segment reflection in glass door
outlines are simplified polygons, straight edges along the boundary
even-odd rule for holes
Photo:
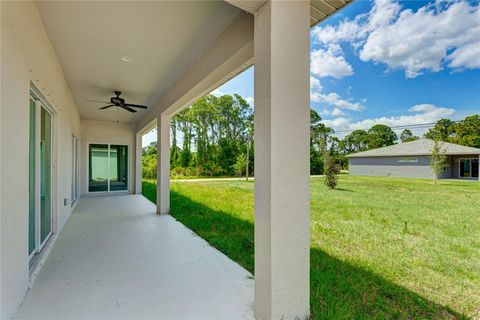
[[[29,208],[28,219],[29,223],[28,232],[28,253],[31,258],[41,251],[42,248],[52,233],[52,131],[52,115],[47,108],[36,95],[32,93],[30,97],[29,106],[29,191]]]
[[[128,147],[125,145],[92,144],[89,145],[89,192],[128,191]]]
[[[35,251],[36,245],[36,241],[35,237],[36,231],[36,226],[35,219],[36,221],[35,210],[36,194],[35,190],[36,160],[36,143],[36,103],[34,98],[30,96],[30,101],[29,110],[30,114],[29,121],[29,242],[29,247],[28,252],[30,256]]]
[[[470,159],[460,159],[460,177],[463,178],[467,178],[471,177],[471,164]]]
[[[472,178],[479,178],[479,159],[472,159],[471,163],[472,169]]]
[[[108,145],[96,144],[90,144],[89,147],[89,192],[104,192],[108,191]]]
[[[41,112],[41,123],[40,128],[41,128],[40,151],[40,222],[40,242],[43,243],[50,234],[52,230],[51,199],[51,167],[52,169],[51,161],[52,141],[51,118],[50,114],[42,105]]]
[[[128,155],[127,146],[123,145],[110,145],[110,191],[118,191],[122,190],[125,191],[128,189],[127,178],[127,163]]]

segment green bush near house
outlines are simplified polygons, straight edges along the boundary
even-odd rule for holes
[[[311,310],[313,319],[461,319],[480,317],[480,210],[480,183],[469,181],[442,181],[435,187],[430,180],[377,177],[355,177],[341,175],[339,179],[339,188],[330,191],[323,183],[323,178],[311,178]],[[253,273],[254,269],[253,182],[237,181],[219,181],[182,183],[171,181],[171,214],[177,219],[221,251]],[[155,184],[146,180],[143,185],[144,195],[155,202]]]

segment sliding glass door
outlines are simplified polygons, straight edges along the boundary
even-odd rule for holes
[[[30,97],[29,110],[30,115],[29,132],[29,226],[28,231],[29,242],[28,251],[30,256],[33,256],[40,251],[52,233],[52,115],[49,111],[46,106],[37,96],[32,93]]]
[[[460,159],[460,170],[459,174],[460,178],[478,178],[479,176],[479,159],[477,158],[463,158],[465,159]]]
[[[123,191],[128,191],[128,147],[125,145],[91,144],[89,146],[89,192],[100,192]]]

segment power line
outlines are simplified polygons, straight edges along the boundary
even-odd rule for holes
[[[420,129],[425,128],[429,128],[434,126],[438,123],[434,122],[436,123],[424,123],[420,124],[404,125],[394,126],[390,126],[390,128],[394,130],[407,129],[416,129],[416,128]],[[358,130],[368,130],[366,129],[350,129],[346,130],[341,130],[335,131],[334,135],[335,134],[344,133],[349,133]],[[459,123],[463,120],[454,120],[451,122],[455,123]]]

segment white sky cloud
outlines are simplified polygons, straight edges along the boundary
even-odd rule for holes
[[[346,109],[355,111],[359,111],[363,109],[363,104],[359,102],[354,102],[349,99],[345,99],[335,92],[327,93],[323,93],[323,87],[318,79],[314,77],[310,77],[310,85],[311,89],[310,96],[311,101],[331,106],[336,108],[332,112],[336,112],[336,115],[342,115],[339,113],[344,113],[339,109]]]
[[[346,115],[343,111],[338,108],[334,108],[331,113],[332,116],[344,116]]]
[[[382,124],[390,126],[399,126],[421,124],[430,123],[434,123],[443,118],[448,118],[455,113],[455,109],[451,108],[441,107],[430,104],[420,104],[412,106],[409,110],[410,114],[388,117],[381,117],[369,119],[365,119],[357,122],[352,122],[348,117],[339,117],[329,120],[323,120],[324,124],[336,130],[345,130],[368,129],[374,125],[378,124]]]
[[[330,115],[336,117],[341,117],[346,116],[346,113],[342,111],[342,110],[338,108],[333,108],[335,109],[329,110],[328,108],[324,108],[318,113],[321,115]]]
[[[355,48],[361,60],[385,64],[392,69],[403,69],[407,77],[412,78],[417,77],[427,70],[435,72],[440,71],[446,66],[456,70],[471,68],[480,68],[480,2],[475,5],[464,1],[439,2],[426,5],[415,12],[409,9],[402,10],[398,2],[377,0],[369,13],[357,15],[353,20],[345,20],[335,27],[329,26],[315,28],[313,32],[315,40],[329,47],[344,41],[350,42]]]
[[[246,97],[245,99],[249,104],[251,107],[254,107],[254,97],[248,96],[250,97]]]
[[[220,90],[218,88],[214,90],[210,93],[213,95],[217,97],[220,97],[224,95],[225,93]]]
[[[338,79],[353,75],[353,69],[351,65],[345,60],[341,47],[337,44],[330,44],[327,49],[323,49],[313,50],[311,53],[311,63],[310,67],[313,74],[321,77],[325,77],[329,76]]]

